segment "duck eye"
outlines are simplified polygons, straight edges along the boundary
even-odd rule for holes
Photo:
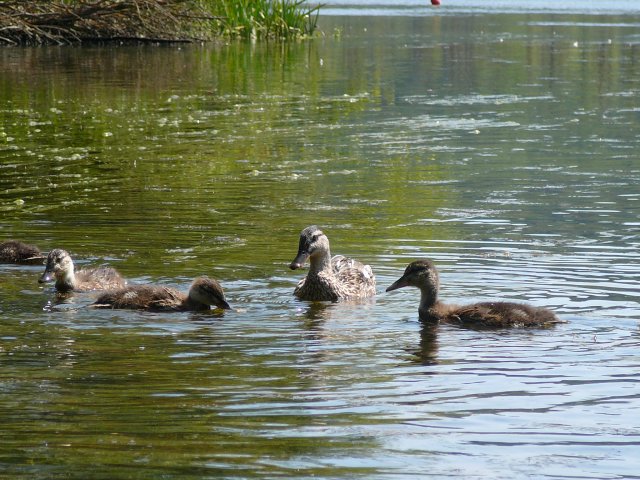
[[[319,235],[315,234],[317,235],[313,235],[311,239],[311,242],[314,243],[318,240],[319,236]]]

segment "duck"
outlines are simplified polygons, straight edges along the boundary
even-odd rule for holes
[[[339,255],[331,257],[329,239],[318,226],[312,225],[303,229],[300,235],[298,253],[289,266],[292,271],[301,268],[308,259],[310,264],[308,275],[300,281],[294,291],[294,295],[302,300],[319,301],[337,301],[343,299],[358,299],[370,297],[376,295],[376,280],[371,268],[353,259]]]
[[[65,293],[73,291],[81,291],[102,290],[120,288],[125,286],[126,282],[118,272],[113,267],[102,266],[94,268],[81,269],[75,273],[74,264],[69,253],[62,249],[54,249],[48,253],[45,270],[39,280],[39,283],[49,282],[55,278],[55,287],[58,292]]]
[[[31,264],[42,264],[45,258],[38,247],[15,240],[11,240],[0,243],[0,263]]]
[[[495,301],[483,302],[462,306],[444,304],[438,300],[439,280],[438,270],[433,262],[428,259],[413,261],[407,266],[403,275],[385,290],[388,292],[408,286],[417,287],[421,292],[421,298],[418,311],[420,320],[426,323],[437,323],[441,322],[481,328],[512,327],[547,327],[559,323],[564,323],[551,310],[522,303]]]
[[[137,309],[157,311],[197,311],[208,310],[213,306],[226,310],[231,309],[225,298],[221,285],[214,279],[203,276],[194,280],[187,294],[170,287],[155,285],[133,285],[118,289],[103,292],[96,300],[92,306],[96,308],[127,309]]]

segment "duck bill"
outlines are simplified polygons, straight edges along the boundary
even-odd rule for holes
[[[221,309],[226,310],[233,310],[229,304],[224,300],[220,300],[217,304],[216,306]]]
[[[403,276],[388,287],[385,291],[388,292],[401,288],[406,287],[409,285],[406,278]]]
[[[42,275],[38,280],[39,283],[46,283],[51,281],[54,279],[53,274],[51,271],[45,270],[45,271]]]
[[[309,257],[309,254],[303,251],[300,251],[294,259],[289,266],[290,269],[293,270],[300,268],[301,268]]]

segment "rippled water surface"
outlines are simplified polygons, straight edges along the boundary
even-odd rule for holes
[[[70,251],[79,267],[109,263],[134,283],[161,283],[186,290],[192,278],[206,273],[219,279],[234,310],[223,313],[144,313],[88,309],[93,293],[58,299],[51,286],[36,283],[43,267],[0,265],[0,468],[6,478],[584,478],[640,478],[640,349],[638,296],[640,227],[640,42],[638,13],[480,12],[450,13],[444,7],[409,14],[321,16],[322,38],[288,45],[242,44],[170,47],[0,49],[0,240],[14,238]],[[552,329],[494,331],[420,325],[417,316],[418,291],[384,292],[411,259],[432,257],[441,269],[441,298],[454,304],[491,298],[524,301],[554,309],[567,322]],[[320,224],[331,239],[332,250],[371,264],[378,278],[377,298],[357,303],[312,303],[296,300],[291,293],[304,272],[288,270],[302,227]]]

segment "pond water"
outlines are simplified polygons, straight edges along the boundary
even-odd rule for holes
[[[51,286],[36,283],[43,267],[0,265],[0,468],[4,478],[491,478],[640,478],[640,313],[638,281],[640,273],[640,49],[640,14],[459,11],[414,6],[417,15],[344,14],[336,4],[321,18],[322,38],[283,45],[268,43],[166,47],[0,48],[0,240],[18,238],[42,247],[69,249],[79,267],[110,263],[134,284],[152,282],[187,289],[192,278],[206,273],[221,281],[234,311],[203,314],[96,311],[85,307],[96,297],[89,292],[58,300]],[[478,331],[449,326],[423,327],[417,319],[418,291],[384,292],[411,259],[432,257],[441,270],[442,299],[455,303],[492,299],[525,301],[554,309],[567,323],[543,330]],[[296,254],[299,231],[311,223],[324,227],[334,251],[371,264],[378,279],[378,296],[364,302],[314,303],[294,299],[293,288],[304,273],[286,268]]]

